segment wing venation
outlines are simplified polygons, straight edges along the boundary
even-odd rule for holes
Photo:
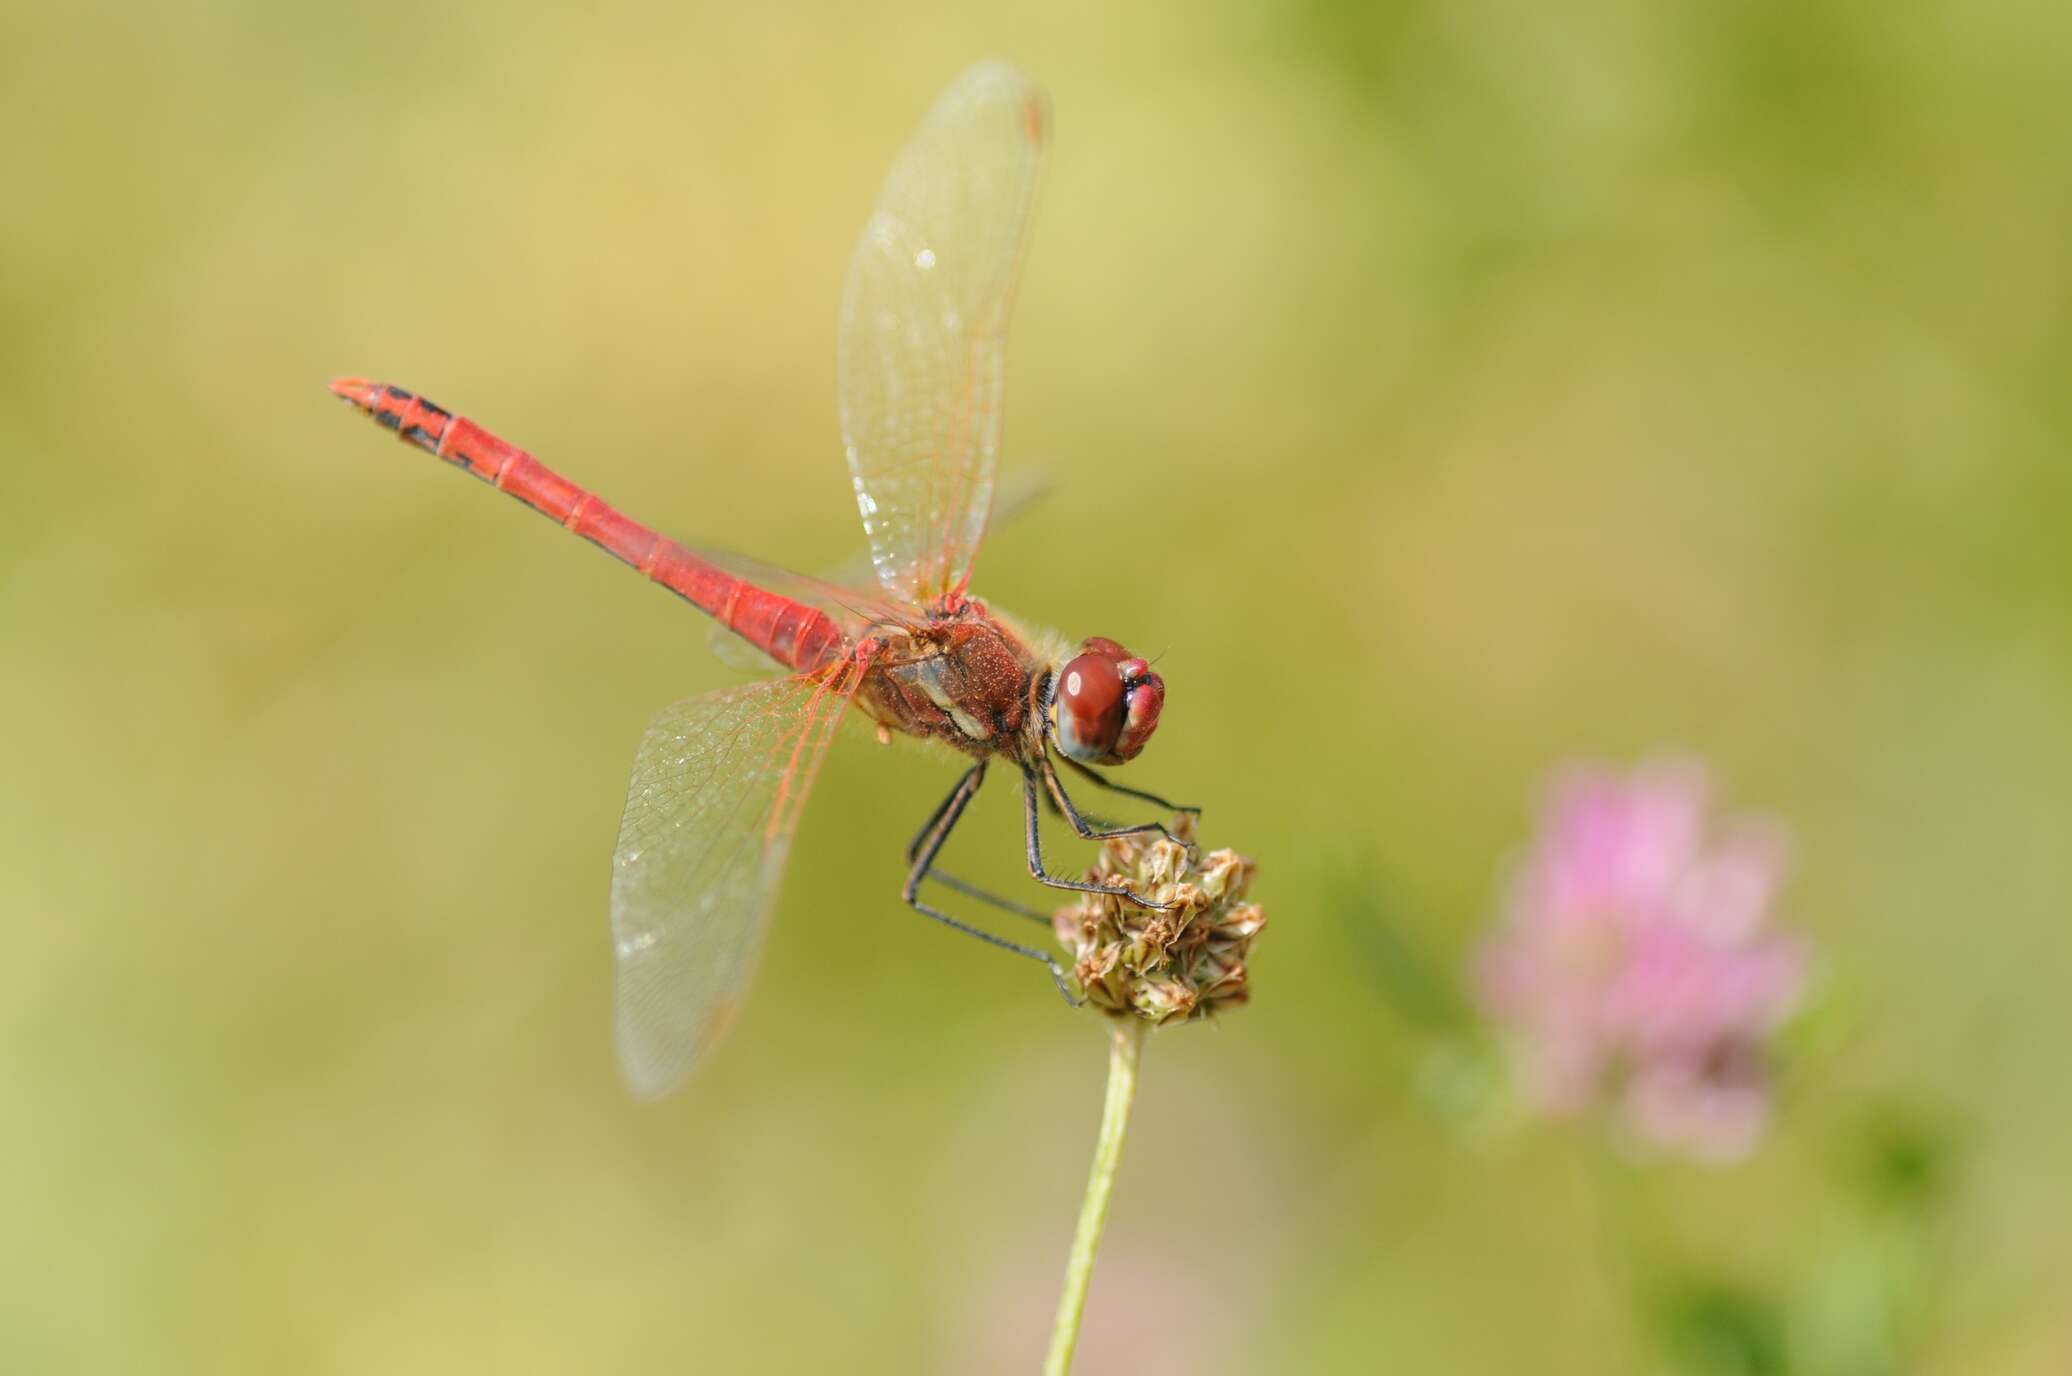
[[[1039,179],[1048,123],[1041,91],[1006,62],[986,62],[969,69],[942,96],[896,161],[853,257],[843,301],[840,330],[839,384],[845,443],[858,505],[880,582],[891,594],[917,603],[965,587],[990,514],[1000,432],[1005,333]]]
[[[753,969],[793,832],[827,746],[866,668],[854,656],[808,674],[738,687],[675,703],[650,722],[638,749],[613,864],[611,923],[617,961],[616,1040],[622,1072],[636,1094],[657,1098],[680,1083],[729,1022]]]

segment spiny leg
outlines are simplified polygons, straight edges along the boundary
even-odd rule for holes
[[[1191,843],[1183,842],[1160,821],[1115,828],[1096,827],[1082,816],[1064,790],[1054,765],[1046,752],[1039,765],[1044,781],[1059,810],[1081,839],[1104,840],[1119,837],[1156,833],[1168,840],[1187,847],[1191,854],[1194,849]]]
[[[975,774],[981,782],[986,761],[980,761],[959,778],[958,782],[930,814],[912,838],[905,851],[905,859],[910,866],[918,856],[925,841],[937,828],[943,817],[957,800],[967,784],[975,791],[977,784],[970,782]]]
[[[1052,920],[1049,914],[980,889],[930,865],[926,878],[955,891],[1017,916],[1049,926]],[[911,867],[916,862],[924,844],[953,805],[962,806],[958,800],[968,781],[977,776],[970,784],[970,791],[974,793],[981,782],[987,762],[981,761],[972,767],[930,815],[913,837],[905,851],[905,859]]]
[[[983,760],[963,776],[927,830],[901,893],[904,902],[921,914],[969,936],[1044,964],[1064,998],[1076,1007],[1084,1001],[1073,994],[1063,969],[1049,953],[1016,943],[956,919],[920,901],[919,887],[930,875],[932,864],[983,780],[985,766]]]
[[[1062,756],[1063,762],[1076,773],[1102,788],[1149,803],[1169,812],[1193,814],[1198,817],[1203,809],[1197,806],[1175,804],[1156,794],[1115,783],[1100,772],[1083,763],[1068,756]]]
[[[948,888],[1006,912],[1050,927],[1053,919],[1051,914],[990,893],[939,870],[931,869],[926,878]]]
[[[1156,911],[1169,911],[1178,905],[1152,903],[1127,888],[1059,878],[1046,872],[1041,852],[1039,789],[1035,770],[1029,767],[1024,774],[1025,814],[1027,859],[1031,875],[1039,882],[1051,887],[1079,892],[1121,897],[1141,907]],[[1105,834],[1112,836],[1164,830],[1160,825],[1149,825]],[[1082,836],[1099,836],[1082,831]]]

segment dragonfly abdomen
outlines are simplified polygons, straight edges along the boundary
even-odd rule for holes
[[[593,543],[706,612],[773,659],[801,671],[817,667],[841,651],[846,640],[832,619],[819,609],[758,586],[712,565],[685,547],[626,516],[522,450],[472,422],[400,387],[356,379],[334,380],[332,390],[404,440],[462,468]]]

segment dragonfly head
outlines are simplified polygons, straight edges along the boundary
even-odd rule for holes
[[[1086,764],[1118,765],[1136,757],[1155,730],[1164,700],[1164,684],[1144,659],[1133,657],[1113,640],[1096,637],[1083,642],[1079,653],[1054,673],[1046,710],[1048,730],[1060,750],[1068,757]]]

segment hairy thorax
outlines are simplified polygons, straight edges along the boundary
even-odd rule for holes
[[[946,598],[930,608],[929,620],[918,625],[871,628],[881,646],[856,697],[869,716],[892,730],[942,742],[973,756],[1004,754],[1020,760],[1039,720],[1033,701],[1043,669],[1024,637],[973,599]]]

